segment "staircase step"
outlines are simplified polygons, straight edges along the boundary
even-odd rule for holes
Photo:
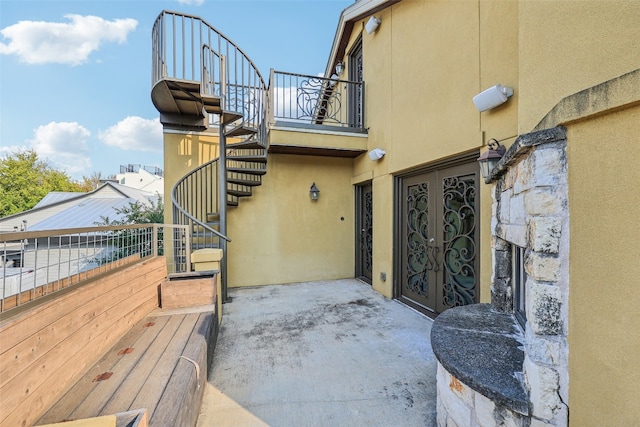
[[[249,135],[253,135],[257,133],[257,129],[256,129],[243,124],[236,127],[235,127],[229,131],[225,132],[225,135],[229,137],[244,136]]]
[[[223,111],[222,116],[222,123],[226,125],[230,124],[242,118],[243,117],[242,113],[230,111]]]
[[[238,197],[248,197],[252,195],[252,192],[249,190],[240,189],[236,188],[228,188],[227,190],[227,194],[232,195]]]
[[[264,149],[265,147],[261,145],[254,139],[249,139],[249,140],[241,142],[235,143],[228,143],[227,146],[228,149],[234,149],[238,148],[247,149]]]
[[[265,175],[267,171],[265,170],[267,169],[246,168],[245,168],[230,167],[226,169],[230,172],[233,172],[246,174],[251,175]]]
[[[240,178],[234,178],[228,177],[227,180],[228,183],[238,184],[251,187],[258,186],[262,185],[261,184],[261,180],[252,180]]]
[[[257,155],[227,155],[227,159],[233,160],[244,161],[262,163],[267,163],[267,159],[265,156]]]
[[[219,96],[211,95],[207,95],[203,94],[201,97],[205,111],[211,114],[217,114],[221,113],[221,99]]]

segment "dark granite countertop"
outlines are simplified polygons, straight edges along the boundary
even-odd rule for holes
[[[431,344],[437,359],[448,372],[474,390],[502,406],[524,415],[529,415],[529,399],[523,382],[524,338],[514,316],[494,310],[490,304],[476,304],[447,310],[435,319],[431,333]]]

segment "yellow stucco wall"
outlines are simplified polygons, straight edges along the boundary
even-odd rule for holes
[[[640,378],[640,341],[638,333],[640,329],[638,277],[640,277],[639,249],[640,223],[635,214],[640,198],[640,171],[637,160],[640,156],[640,106],[568,126],[568,139],[570,231],[569,354],[569,401],[571,426],[623,426],[640,425],[640,407],[637,395]]]
[[[640,61],[640,1],[583,1],[520,1],[519,20],[520,79],[519,84],[519,133],[530,132],[536,125],[562,98],[638,68]]]
[[[228,234],[232,240],[228,245],[228,287],[235,287],[334,279],[354,276],[355,249],[354,242],[354,191],[351,185],[352,159],[271,154],[268,158],[268,172],[263,178],[263,185],[255,189],[253,197],[241,199],[239,207],[228,209]],[[320,191],[319,201],[310,201],[309,190],[314,181]]]
[[[177,181],[190,171],[203,164],[219,156],[219,146],[217,134],[200,134],[191,132],[185,133],[164,131],[164,170],[165,196],[164,200],[165,210],[165,222],[170,223],[174,220],[171,217],[172,210],[171,197],[171,190]]]
[[[361,36],[363,45],[365,92],[365,121],[369,130],[368,149],[381,148],[388,152],[383,159],[373,163],[365,154],[355,160],[353,174],[355,181],[362,181],[362,177],[372,177],[374,198],[373,287],[388,297],[393,295],[393,210],[394,204],[393,177],[481,147],[491,138],[511,143],[517,133],[517,94],[506,104],[489,112],[479,113],[472,104],[472,96],[497,83],[518,88],[518,2],[435,2],[406,0],[375,14],[382,21],[378,30],[371,35],[362,30],[365,20],[355,23],[346,52]],[[490,301],[491,260],[490,243],[491,186],[480,184],[480,264],[481,301]],[[380,272],[386,272],[388,279],[384,283],[380,278]]]

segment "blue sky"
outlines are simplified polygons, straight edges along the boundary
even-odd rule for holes
[[[119,172],[119,166],[128,163],[163,167],[162,132],[157,113],[150,100],[151,78],[151,30],[155,19],[163,9],[193,14],[201,17],[230,38],[244,50],[268,79],[269,69],[316,75],[324,71],[340,14],[354,0],[164,0],[82,0],[68,1],[46,0],[0,0],[0,156],[22,149],[33,148],[52,165],[67,172],[75,180],[97,171],[106,176]]]

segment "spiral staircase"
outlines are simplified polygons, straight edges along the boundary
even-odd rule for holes
[[[197,167],[178,180],[171,192],[173,223],[187,226],[191,233],[191,250],[206,248],[222,248],[226,253],[226,243],[231,240],[226,236],[227,207],[238,206],[241,198],[251,196],[254,188],[261,185],[267,162],[267,87],[261,74],[246,54],[228,38],[199,17],[175,12],[163,11],[156,20],[152,31],[153,66],[151,99],[160,114],[160,120],[165,130],[207,132],[219,140],[219,157]],[[226,256],[222,261],[222,300],[226,302]],[[174,252],[174,257],[185,256]]]

